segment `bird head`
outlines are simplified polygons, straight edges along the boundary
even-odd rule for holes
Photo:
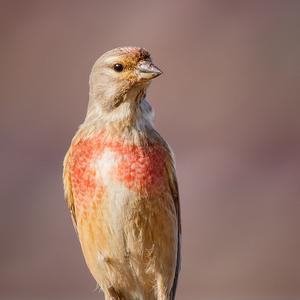
[[[123,118],[127,115],[136,113],[144,98],[146,89],[149,85],[152,79],[162,74],[161,70],[153,64],[149,52],[143,48],[133,47],[124,47],[111,50],[105,53],[95,62],[90,75],[90,97],[89,110],[97,108],[98,113],[100,117],[113,120],[117,118]]]

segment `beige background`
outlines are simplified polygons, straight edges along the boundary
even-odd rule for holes
[[[0,212],[0,299],[101,299],[102,295],[94,291],[95,283],[87,271],[63,197],[61,176],[63,158],[74,132],[84,117],[87,104],[89,70],[96,58],[105,51],[117,46],[126,45],[144,46],[150,50],[156,64],[164,70],[164,75],[154,81],[147,95],[156,110],[156,126],[172,146],[176,154],[182,206],[183,238],[183,261],[177,299],[185,300],[262,299],[300,299],[300,117],[300,38],[300,1],[216,1],[212,0],[190,1],[1,1],[0,16],[1,27],[0,62],[1,70],[0,131],[1,135],[0,160],[1,207]]]

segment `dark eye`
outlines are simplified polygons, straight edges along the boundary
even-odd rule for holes
[[[122,72],[124,68],[124,66],[122,64],[118,63],[116,64],[114,64],[113,69],[117,72]]]

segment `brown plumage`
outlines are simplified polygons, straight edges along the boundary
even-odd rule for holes
[[[172,153],[166,143],[154,129],[152,123],[153,112],[151,107],[145,98],[145,92],[151,80],[161,74],[160,70],[153,65],[149,54],[145,49],[133,47],[125,47],[112,50],[104,54],[96,61],[90,76],[90,99],[86,118],[73,139],[64,161],[64,182],[66,198],[87,265],[95,279],[105,294],[105,299],[142,300],[174,300],[180,263],[180,212],[178,190]]]

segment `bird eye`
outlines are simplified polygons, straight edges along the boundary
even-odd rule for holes
[[[124,68],[124,66],[122,64],[118,63],[116,64],[114,64],[113,69],[117,72],[122,72]]]

